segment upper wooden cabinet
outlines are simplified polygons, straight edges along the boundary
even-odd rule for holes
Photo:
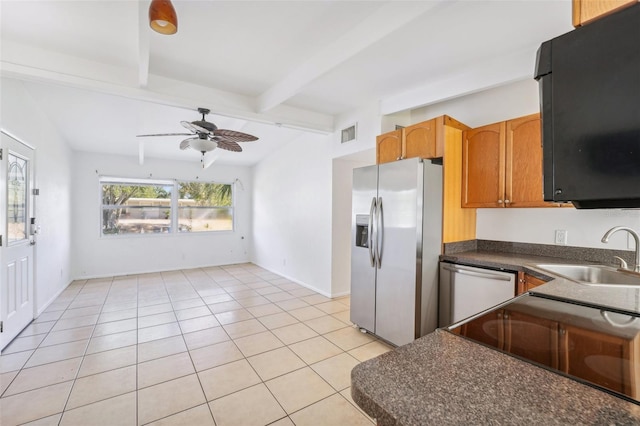
[[[377,136],[376,140],[377,154],[377,164],[389,162],[409,158],[439,158],[444,156],[445,127],[450,127],[461,130],[469,129],[468,127],[454,119],[447,116],[442,116],[419,123],[400,129]]]
[[[461,197],[462,161],[462,132],[471,128],[448,116],[444,115],[408,127],[383,134],[377,137],[376,143],[377,159],[378,164],[414,157],[425,158],[442,158],[443,172],[443,204],[442,227],[442,243],[471,240],[476,238],[476,209],[462,208],[460,201]]]
[[[635,4],[638,0],[573,0],[572,5],[572,18],[574,27],[579,27],[602,16],[612,13],[618,10]]]
[[[550,207],[558,205],[544,202],[542,188],[542,161],[541,126],[539,114],[533,114],[504,122],[496,123],[463,132],[463,158],[462,203],[463,207]]]
[[[543,200],[542,150],[541,133],[541,122],[539,114],[534,114],[506,122],[506,158],[505,165],[506,169],[505,184],[505,206],[514,207],[534,207],[549,206]]]
[[[394,131],[383,134],[376,137],[376,162],[379,164],[394,161],[401,159],[403,153],[402,140],[402,128]]]
[[[504,207],[505,171],[505,153],[506,149],[505,138],[505,122],[480,127],[463,132],[463,154],[462,159],[463,163],[462,176],[462,206],[467,207]]]

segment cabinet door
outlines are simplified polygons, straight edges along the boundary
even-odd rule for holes
[[[568,374],[580,377],[595,384],[600,385],[621,393],[634,393],[635,382],[634,373],[637,368],[632,348],[632,341],[624,338],[592,330],[585,329],[570,325],[562,325],[560,331],[560,370]]]
[[[436,158],[436,132],[435,119],[433,119],[404,128],[403,133],[404,147],[403,158]]]
[[[525,285],[524,287],[525,291],[528,291],[534,288],[542,285],[546,283],[546,281],[531,275],[525,274],[524,277],[524,281]]]
[[[505,163],[505,123],[501,122],[463,132],[463,158],[462,201],[463,207],[504,207]]]
[[[559,364],[558,349],[558,336],[559,324],[555,321],[505,309],[503,316],[504,316],[505,327],[504,338],[505,342],[504,349],[507,352],[552,368],[558,368]]]
[[[534,288],[542,285],[546,283],[547,281],[522,272],[518,272],[518,282],[516,295],[519,295],[529,291]]]
[[[486,314],[462,325],[459,330],[459,334],[467,337],[475,341],[480,342],[492,347],[499,349],[503,349],[504,345],[504,334],[503,311],[501,310],[497,310]]]
[[[505,205],[511,207],[537,207],[552,206],[552,204],[543,202],[542,177],[542,168],[541,122],[539,114],[534,114],[506,122],[506,152]]]
[[[401,159],[402,155],[402,145],[401,141],[402,131],[401,129],[394,131],[383,134],[376,137],[376,142],[377,164],[395,161]]]
[[[603,16],[616,11],[624,7],[630,6],[637,2],[637,0],[573,0],[572,9],[573,7],[572,14],[573,26],[577,27]]]

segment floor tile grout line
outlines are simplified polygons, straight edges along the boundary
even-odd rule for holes
[[[98,314],[96,321],[93,326],[93,329],[85,347],[81,360],[75,375],[70,389],[64,404],[58,424],[60,425],[67,409],[68,404],[74,389],[87,354],[96,326],[104,305],[103,303]],[[111,277],[109,283],[109,287],[105,298],[105,302],[111,289],[113,285],[114,277]],[[87,280],[80,291],[88,284],[89,280]],[[74,407],[79,409],[80,407]]]
[[[181,332],[181,336],[185,345],[185,348],[187,348],[187,353],[191,362],[193,369],[195,375],[197,379],[200,386],[201,391],[210,414],[215,424],[215,418],[211,409],[209,405],[208,404],[206,393],[203,386],[194,361],[188,346],[185,337],[184,339],[184,334],[182,331],[182,327],[179,323],[179,325]],[[174,415],[178,413],[173,413],[166,417],[168,417]],[[191,409],[195,407],[190,407],[186,409]],[[204,300],[200,297],[203,303],[204,303]],[[192,284],[190,283],[191,287],[193,288]],[[174,316],[175,314],[175,308],[174,310]],[[206,304],[204,305],[208,308]],[[156,421],[157,421],[161,419],[157,419]],[[173,304],[172,302],[172,306],[173,308]],[[140,421],[138,421],[139,425]],[[211,314],[213,315],[212,311]]]
[[[48,414],[38,419],[34,419],[29,421],[33,421],[37,420],[54,415],[61,414],[58,424],[62,421],[63,415],[74,385],[78,375],[81,368],[82,363],[84,359],[84,355],[81,355],[82,359],[79,366],[75,376],[72,380],[57,383],[48,385],[43,387],[32,389],[30,391],[69,382],[73,382],[70,389],[69,394],[66,399],[62,412],[58,413]],[[23,366],[19,371],[14,378],[14,381],[22,371],[26,369],[24,367],[35,353],[37,349],[39,349],[41,342],[38,346],[34,351],[29,357]],[[86,280],[81,286],[81,287],[68,305],[69,307],[78,296],[89,280]],[[65,360],[60,360],[49,363],[41,364],[35,367],[42,365],[51,364],[55,362],[63,361]],[[90,338],[87,341],[87,345],[85,348],[85,355],[89,344]],[[64,359],[67,360],[77,358],[81,358],[79,357],[78,357]],[[68,307],[62,312],[67,312]],[[56,322],[62,319],[62,315]],[[47,334],[52,333],[51,329]],[[31,366],[26,368],[32,368]],[[8,390],[9,386],[5,391]],[[94,326],[95,329],[95,323]]]
[[[267,328],[265,323],[264,323],[259,319],[268,316],[267,315],[263,315],[259,317],[253,316],[252,320],[253,319],[257,319],[259,323],[265,326],[266,330],[260,332],[268,332],[276,338],[279,341],[284,345],[280,348],[289,348],[289,346],[307,340],[311,339],[315,337],[324,336],[326,334],[348,327],[349,325],[345,323],[345,326],[335,330],[331,330],[324,333],[320,333],[312,329],[317,335],[309,338],[287,344],[281,341],[279,337],[272,332],[275,330],[292,325],[296,325],[301,324],[309,327],[305,322],[300,320],[301,319],[295,318],[296,322],[289,324],[281,325],[278,327],[271,328]],[[174,294],[174,297],[170,296],[170,293],[166,287],[166,283],[163,281],[165,284],[165,293],[168,297],[168,301],[169,301],[172,308],[172,313],[175,315],[177,311],[176,308],[176,303],[184,300],[188,300],[195,299],[196,297],[192,298],[183,298],[178,294],[177,298]],[[71,308],[70,306],[76,301],[78,297],[81,297],[86,285],[89,282],[87,281],[80,288],[75,291],[75,295],[71,301],[67,303],[67,308],[63,312],[62,316],[67,310],[74,309],[80,309],[84,307],[77,307]],[[191,288],[197,295],[197,297],[201,299],[207,309],[215,319],[215,314],[211,311],[210,306],[204,302],[203,297],[199,292],[199,291],[189,279],[187,275],[182,271],[181,272],[184,277],[189,281]],[[93,306],[100,306],[101,308],[98,314],[98,318],[103,312],[104,307],[108,299],[108,295],[113,291],[113,285],[114,281],[112,276],[109,285],[109,290],[107,290],[107,296],[104,297],[102,305],[90,305]],[[348,350],[352,350],[358,347],[363,346],[376,340],[378,340],[374,338],[373,340],[363,343],[347,350],[340,348],[341,353],[333,356],[338,356],[344,354],[342,353],[347,353],[350,357],[356,358],[349,354],[348,354]],[[303,361],[305,367],[300,367],[303,368],[310,367],[312,371],[320,377],[325,383],[326,381],[319,373],[315,372],[311,366],[318,363],[324,360],[319,360],[312,364],[308,364],[307,362]],[[218,286],[214,279],[214,284],[224,292],[230,295],[234,300],[239,301],[248,297],[238,297],[236,300],[231,293],[230,293],[223,287]],[[276,304],[279,302],[284,302],[281,300],[273,301],[269,300],[268,304],[272,304],[278,306],[278,308],[282,309],[282,312],[278,312],[281,313],[289,313],[290,311],[281,307]],[[184,342],[184,332],[180,321],[186,321],[186,320],[198,318],[197,316],[192,318],[188,318],[184,320],[178,320],[181,335]],[[200,372],[195,371],[195,365],[191,356],[191,350],[187,346],[187,351],[192,363],[196,375]],[[309,297],[307,296],[296,296],[291,294],[292,298],[287,300],[299,300],[308,303],[300,298],[304,297]],[[93,329],[92,330],[92,334],[89,339],[90,341],[94,336],[96,326],[97,328],[97,323],[92,325]],[[328,312],[323,310],[323,316],[331,316],[335,314]],[[248,308],[260,306],[262,305],[244,306],[243,304],[243,309],[246,311]],[[240,337],[233,338],[229,337],[229,341],[233,342],[237,349],[237,345],[235,345],[235,339],[242,338]],[[87,349],[88,351],[89,341],[85,348],[85,353],[82,355],[83,361],[86,354]],[[332,389],[337,391],[334,393],[339,393],[343,390],[337,390],[331,385],[327,381],[327,383]],[[139,365],[138,351],[136,351],[136,366]],[[197,308],[200,306],[189,306],[191,307],[181,309],[179,310],[184,310],[193,308]],[[245,354],[241,352],[244,360],[248,362],[248,358]],[[314,306],[325,302],[318,302],[314,304],[309,304],[309,306]],[[219,326],[222,326],[224,331],[224,325],[234,324],[232,323],[224,324],[220,323]],[[258,375],[261,383],[266,383],[262,378]],[[269,351],[263,351],[251,356],[258,355]],[[253,366],[249,363],[254,372],[258,373]],[[335,319],[344,323],[344,321],[336,317]],[[114,348],[106,350],[112,350],[119,349],[121,348]],[[204,394],[204,390],[200,381],[201,388]],[[193,332],[205,330],[203,329],[199,330],[194,330]],[[268,380],[272,380],[280,376],[274,377]],[[136,381],[136,391],[138,386],[138,382]],[[116,395],[109,398],[118,397],[120,395]],[[137,290],[139,291],[139,286],[136,286]],[[281,290],[287,293],[289,292],[286,290]],[[271,286],[276,284],[270,283]],[[136,321],[138,320],[139,316],[137,316]],[[73,317],[70,319],[77,318],[79,317]],[[291,371],[291,372],[299,370],[298,369]],[[64,318],[59,318],[56,322],[61,319]],[[42,333],[47,335],[50,333]],[[251,335],[249,335],[241,337],[247,337]],[[136,343],[136,348],[139,343]],[[105,351],[101,351],[97,353],[104,352]],[[74,381],[78,378],[76,374],[76,378]],[[242,280],[240,283],[244,283]],[[211,326],[206,328],[212,328]],[[78,370],[79,373],[81,367]],[[287,372],[282,374],[288,374]],[[153,339],[156,340],[161,340],[159,339]],[[254,295],[250,297],[255,297]],[[346,306],[348,310],[348,308],[350,307]],[[116,333],[111,333],[112,335]],[[68,343],[67,341],[63,343]],[[361,361],[355,359],[359,362]],[[179,377],[184,377],[183,375]],[[284,417],[289,417],[288,415]],[[137,309],[139,309],[139,305],[138,307]],[[107,323],[112,321],[108,321]],[[327,341],[328,339],[325,337]],[[328,357],[327,359],[332,357]],[[19,371],[23,369],[17,370]],[[171,379],[173,380],[177,378]],[[232,392],[232,394],[236,392]],[[268,314],[273,315],[275,314]],[[68,397],[67,402],[68,404]],[[176,318],[177,321],[177,315]],[[211,346],[207,345],[205,346]],[[65,406],[66,409],[66,403]],[[205,273],[206,275],[206,270]],[[180,284],[182,283],[177,283]],[[225,312],[220,312],[223,313]],[[118,320],[113,320],[116,321]],[[55,323],[54,326],[55,328]],[[273,350],[275,349],[270,349]],[[202,370],[205,371],[207,370]],[[198,378],[199,380],[199,375]],[[277,397],[276,400],[277,402]],[[137,380],[137,376],[136,379]]]

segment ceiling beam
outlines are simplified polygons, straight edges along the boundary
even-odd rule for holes
[[[323,134],[333,133],[333,116],[308,110],[282,105],[272,109],[267,113],[256,113],[255,108],[255,98],[160,76],[148,73],[146,87],[140,87],[136,72],[131,69],[108,65],[54,52],[44,49],[3,40],[2,45],[3,50],[0,62],[0,76],[12,78],[61,85],[144,101],[193,110],[200,106],[209,108],[215,114],[270,124],[278,123],[286,127]]]
[[[139,86],[143,88],[147,86],[148,82],[149,69],[150,43],[150,36],[149,31],[151,31],[148,24],[148,13],[147,13],[149,5],[147,1],[138,1],[138,15],[139,21],[138,28],[139,66],[139,80],[138,82]]]
[[[372,14],[368,16],[348,32],[323,48],[310,58],[295,69],[284,78],[262,93],[257,100],[257,107],[258,113],[268,111],[299,93],[302,89],[317,79],[385,37],[409,23],[431,9],[448,7],[457,1],[451,0],[439,0],[435,1],[397,2],[386,2]]]
[[[412,89],[385,99],[380,102],[380,115],[386,115],[426,106],[489,89],[513,82],[528,79],[533,79],[534,66],[538,45],[497,57],[493,57],[484,62],[476,62],[472,69],[465,69],[460,72],[433,78],[430,84]]]
[[[218,148],[203,156],[202,161],[202,169],[206,169],[212,165],[216,160],[222,156],[222,149]]]

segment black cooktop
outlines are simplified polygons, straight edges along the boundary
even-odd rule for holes
[[[453,333],[572,378],[616,395],[640,405],[640,315],[608,311],[602,308],[555,300],[529,294],[517,298],[490,311],[463,321],[448,328]]]

